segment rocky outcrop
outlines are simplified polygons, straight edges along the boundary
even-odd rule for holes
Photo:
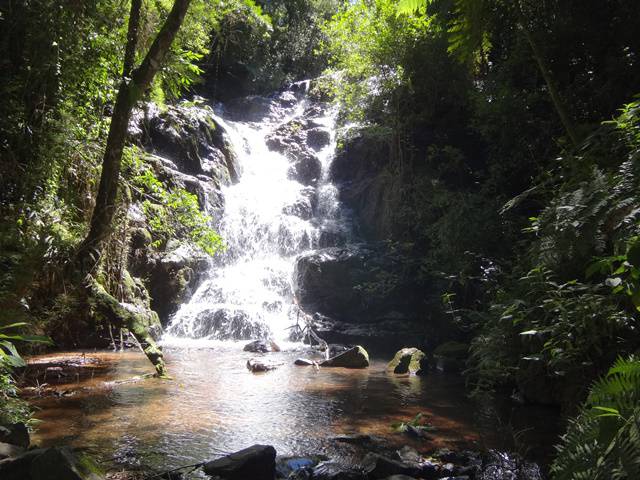
[[[386,368],[396,374],[405,374],[422,375],[427,373],[428,369],[428,360],[424,352],[416,348],[404,348],[398,351]]]
[[[201,101],[169,106],[162,109],[151,103],[145,105],[144,109],[135,113],[130,129],[130,135],[148,152],[170,160],[175,164],[180,172],[195,176],[201,174],[212,179],[221,184],[237,181],[239,174],[237,160],[222,126],[216,121],[212,109]]]
[[[383,244],[353,244],[343,247],[330,247],[301,255],[297,260],[294,273],[295,293],[301,307],[308,312],[316,312],[335,319],[352,323],[364,323],[381,321],[389,318],[391,312],[406,312],[415,314],[418,303],[422,298],[415,282],[411,276],[411,260],[401,255],[389,253]]]
[[[338,142],[338,147],[335,158],[331,165],[330,176],[331,180],[338,185],[341,201],[352,210],[358,229],[363,237],[369,240],[381,240],[393,237],[396,226],[402,191],[406,183],[398,173],[392,170],[392,155],[391,140],[375,130],[359,129],[351,129]]]
[[[215,460],[209,462],[204,465],[203,469],[206,474],[213,477],[220,477],[226,480],[273,480],[275,476],[275,463],[276,451],[273,446],[263,445],[254,445],[245,449]]]
[[[331,367],[354,368],[354,369],[365,368],[369,366],[369,357],[367,351],[361,346],[357,346],[319,363],[320,367]]]
[[[145,279],[151,298],[151,308],[158,313],[164,326],[172,314],[176,312],[180,305],[191,296],[209,265],[209,257],[199,249],[187,242],[173,240],[168,243],[165,251],[158,252],[148,249],[133,251],[133,260],[130,267],[133,273]]]

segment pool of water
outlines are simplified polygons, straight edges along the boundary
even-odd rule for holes
[[[421,377],[396,375],[387,372],[385,361],[374,359],[369,369],[357,370],[293,366],[295,358],[309,355],[308,351],[290,350],[263,355],[265,359],[281,365],[273,371],[255,374],[246,370],[246,360],[262,356],[242,351],[241,344],[221,344],[204,348],[165,347],[166,358],[173,380],[150,379],[127,382],[152,370],[147,360],[139,351],[87,353],[83,356],[75,352],[32,357],[29,363],[34,370],[62,361],[76,362],[78,373],[67,368],[64,377],[54,369],[47,372],[48,380],[62,396],[49,394],[31,399],[41,422],[33,440],[42,446],[66,444],[88,448],[108,463],[164,469],[198,462],[257,443],[274,445],[280,455],[324,453],[330,456],[339,455],[334,437],[343,434],[365,434],[377,436],[391,446],[410,444],[425,452],[441,447],[479,447],[480,436],[475,427],[473,409],[465,396],[463,381],[457,376],[434,374]],[[392,423],[410,420],[421,411],[436,429],[428,439],[415,440],[392,429]]]

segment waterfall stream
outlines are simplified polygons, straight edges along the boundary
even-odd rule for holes
[[[335,113],[329,106],[307,99],[308,82],[295,85],[297,92],[288,91],[267,99],[261,98],[266,113],[256,121],[232,121],[222,108],[215,120],[224,127],[237,158],[241,174],[238,182],[223,188],[225,207],[217,227],[227,246],[213,261],[205,279],[191,297],[173,317],[164,340],[173,343],[193,339],[222,340],[243,340],[271,337],[279,341],[286,341],[293,325],[297,323],[298,311],[293,298],[292,275],[296,256],[311,249],[332,244],[349,236],[348,222],[339,205],[337,190],[329,181],[329,169],[335,150]],[[290,147],[281,153],[267,146],[274,138]],[[311,142],[312,137],[324,140]]]

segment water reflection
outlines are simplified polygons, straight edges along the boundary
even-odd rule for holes
[[[69,397],[36,399],[32,402],[41,409],[36,416],[44,421],[35,437],[36,442],[45,445],[67,443],[90,448],[108,461],[124,464],[168,468],[212,458],[222,451],[234,451],[255,443],[267,443],[275,446],[279,454],[335,453],[335,444],[330,437],[345,433],[361,433],[384,437],[391,445],[413,443],[412,439],[393,432],[391,423],[409,420],[419,412],[425,412],[438,430],[433,439],[413,445],[424,451],[443,446],[473,446],[478,437],[469,416],[470,409],[458,379],[436,375],[424,377],[399,377],[387,374],[384,362],[375,362],[367,370],[319,369],[293,366],[293,361],[301,352],[291,351],[269,354],[269,360],[283,364],[277,370],[261,374],[251,374],[244,366],[248,358],[257,355],[242,351],[238,344],[222,344],[212,348],[168,348],[166,356],[174,381],[148,380],[105,387],[105,381],[129,379],[148,372],[147,360],[138,352],[94,354],[110,364],[108,372],[56,386],[60,390],[72,390],[77,392]]]

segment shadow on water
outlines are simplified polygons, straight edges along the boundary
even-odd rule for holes
[[[334,437],[343,434],[363,434],[378,437],[391,448],[409,444],[425,454],[439,448],[464,449],[498,446],[495,427],[477,422],[477,411],[465,395],[464,384],[460,377],[433,373],[424,377],[395,376],[386,372],[384,361],[374,360],[366,370],[322,369],[293,366],[293,360],[299,356],[307,356],[309,352],[289,351],[267,354],[270,361],[281,364],[277,370],[254,375],[245,368],[247,359],[260,355],[243,352],[237,343],[213,348],[187,349],[170,348],[166,350],[169,369],[176,380],[168,381],[156,379],[139,380],[149,369],[146,358],[139,352],[97,352],[86,355],[101,366],[90,375],[72,375],[59,379],[52,392],[39,397],[32,391],[31,403],[38,409],[36,417],[42,421],[34,440],[42,446],[68,444],[88,448],[108,463],[130,467],[142,465],[156,469],[167,469],[212,458],[222,451],[234,451],[255,443],[272,444],[281,455],[322,453],[334,457],[344,452],[343,446],[337,446]],[[415,439],[393,431],[391,424],[411,419],[421,412],[436,429],[427,439]],[[119,384],[133,378],[140,381]],[[43,357],[34,357],[31,362],[41,361]]]

